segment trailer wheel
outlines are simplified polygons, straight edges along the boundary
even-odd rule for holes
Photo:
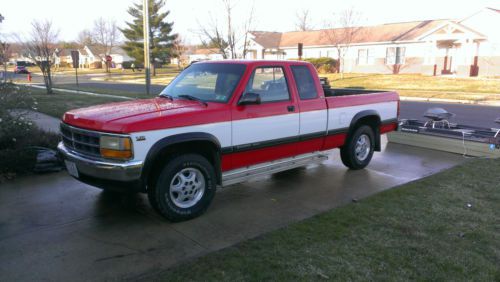
[[[200,155],[194,154],[186,154],[175,157],[168,161],[162,170],[155,184],[148,189],[148,199],[155,210],[168,220],[175,222],[188,220],[199,216],[205,212],[214,198],[216,190],[216,178],[214,169],[208,160]]]
[[[356,170],[362,169],[366,167],[370,162],[372,158],[374,150],[374,133],[371,127],[364,125],[357,128],[352,135],[348,137],[346,143],[340,150],[341,159],[344,165],[351,169]]]

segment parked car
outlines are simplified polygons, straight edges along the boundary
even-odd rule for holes
[[[313,64],[296,61],[236,61],[199,62],[182,71],[156,98],[101,105],[65,112],[61,126],[62,140],[58,147],[64,158],[69,174],[83,182],[103,189],[147,193],[151,204],[157,212],[172,221],[188,220],[202,214],[211,203],[217,186],[226,186],[245,181],[252,177],[274,173],[325,160],[329,149],[340,148],[342,162],[351,169],[362,169],[368,165],[374,152],[381,149],[381,134],[396,130],[399,111],[399,95],[395,92],[343,89],[323,88]]]
[[[18,62],[17,62],[14,68],[14,73],[19,74],[28,74],[29,72],[26,66],[27,66],[27,63],[25,62],[20,61]]]

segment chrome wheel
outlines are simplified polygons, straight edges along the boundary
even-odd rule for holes
[[[205,178],[201,171],[195,168],[186,168],[181,170],[181,171],[174,175],[170,184],[169,195],[170,198],[175,205],[181,208],[188,208],[192,207],[198,203],[204,195],[206,183],[205,182]]]
[[[365,160],[366,160],[370,153],[371,149],[371,143],[370,139],[366,134],[361,134],[356,142],[355,149],[355,153],[356,159],[360,161],[361,162]]]

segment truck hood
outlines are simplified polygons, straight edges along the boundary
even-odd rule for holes
[[[164,98],[157,97],[157,98],[105,104],[73,110],[66,112],[63,117],[63,122],[72,126],[92,130],[116,133],[127,133],[154,130],[198,124],[208,122],[203,117],[212,112],[219,106],[214,103],[210,103],[206,106],[196,101],[185,100],[181,99],[171,100]]]

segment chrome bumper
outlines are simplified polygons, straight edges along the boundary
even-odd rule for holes
[[[67,149],[61,141],[58,145],[58,149],[64,159],[75,163],[79,173],[88,176],[99,179],[126,182],[136,181],[140,179],[143,165],[143,161],[130,161],[121,163],[93,160],[85,157],[77,153],[75,153]]]

